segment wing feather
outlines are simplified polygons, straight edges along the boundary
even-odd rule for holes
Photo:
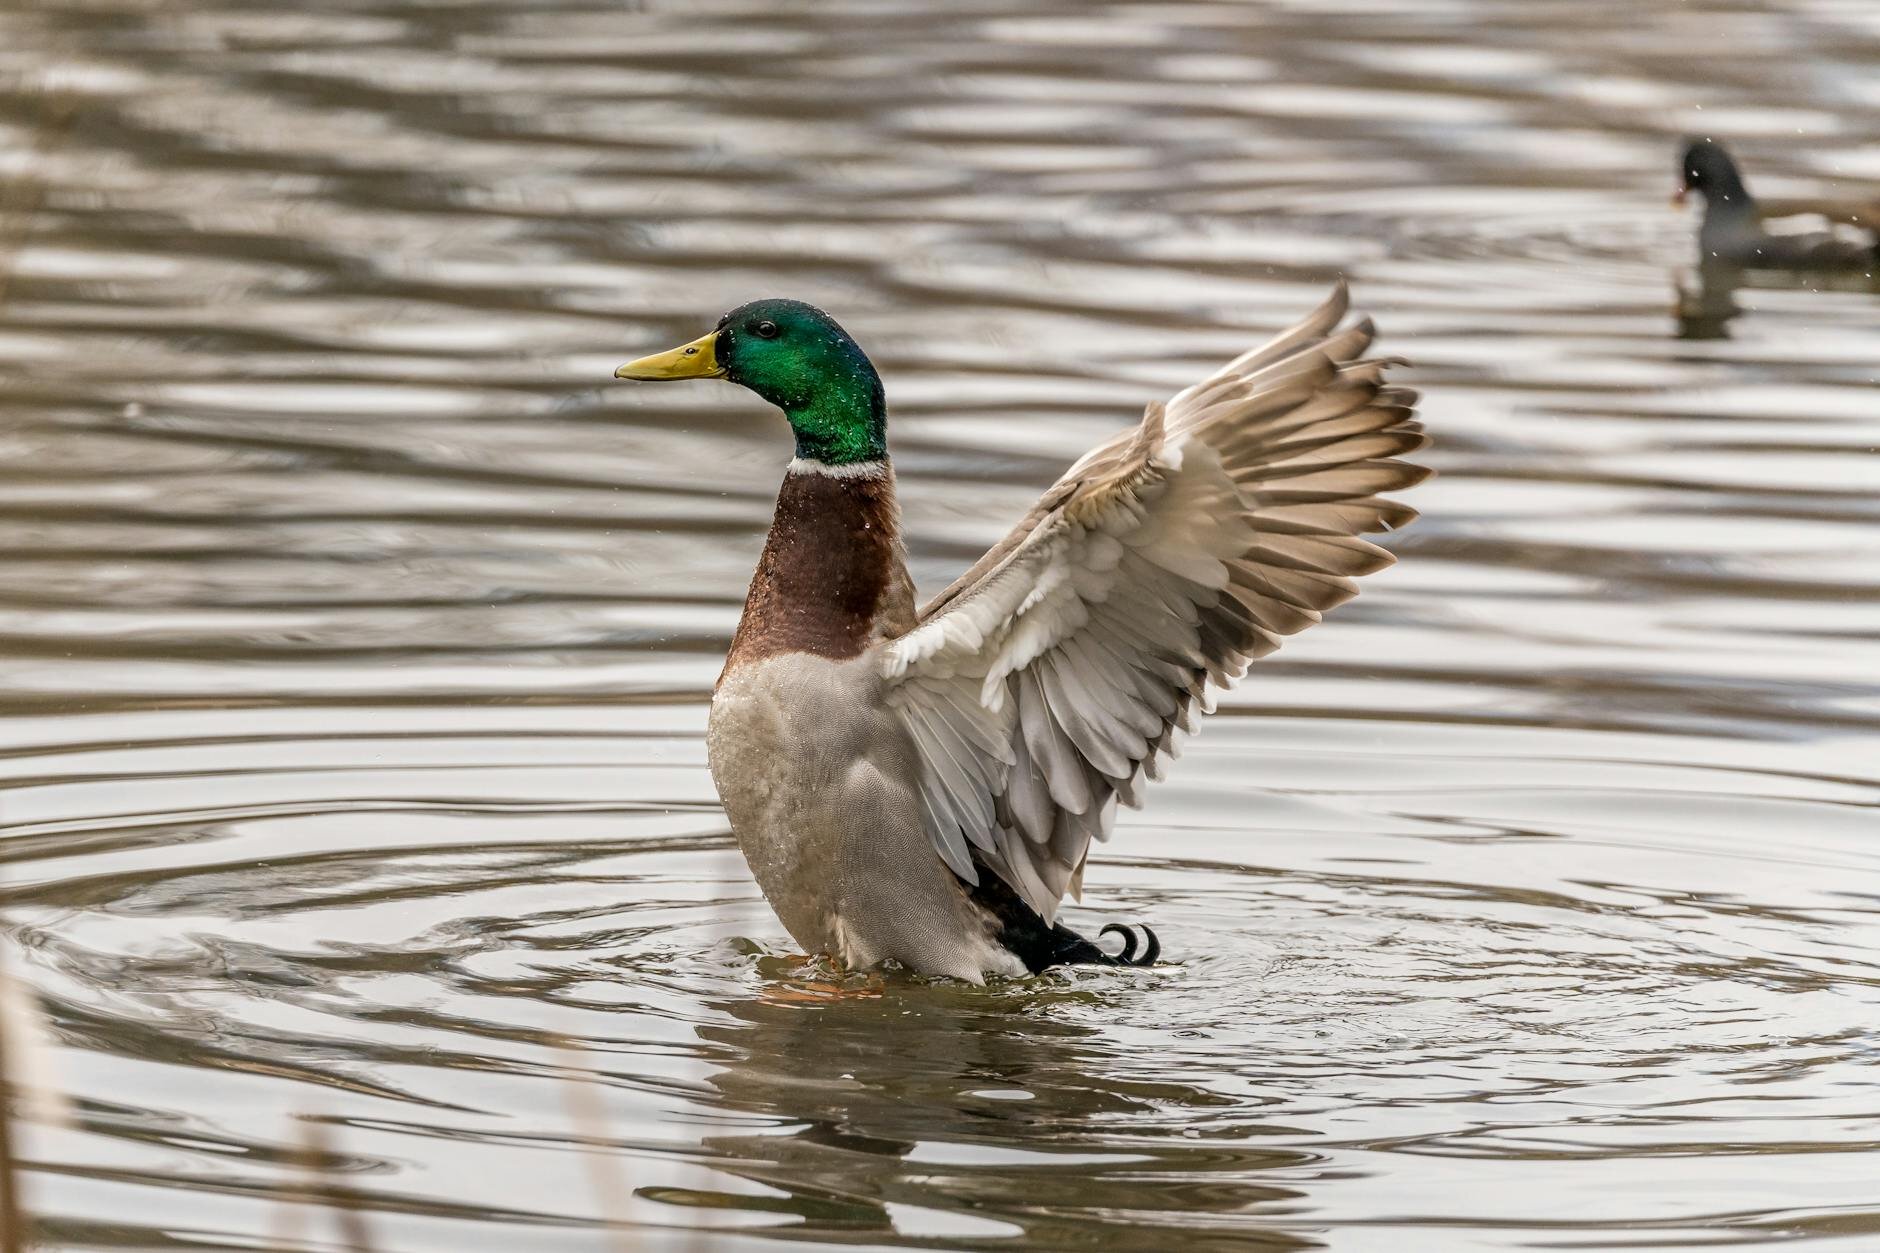
[[[1048,920],[1066,892],[1078,893],[1091,841],[1108,839],[1117,802],[1133,805],[1218,690],[1244,674],[1249,664],[1357,593],[1355,578],[1385,567],[1392,556],[1360,536],[1405,526],[1415,511],[1380,495],[1416,484],[1428,472],[1400,458],[1424,445],[1411,390],[1382,382],[1392,359],[1364,358],[1376,334],[1368,318],[1343,328],[1349,304],[1343,285],[1304,321],[1146,413],[1140,423],[1084,455],[1002,541],[929,605],[909,633],[875,646],[881,673],[919,760],[923,815],[941,858],[969,883],[989,869]]]

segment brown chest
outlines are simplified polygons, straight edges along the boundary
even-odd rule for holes
[[[891,472],[884,466],[879,476],[840,476],[811,472],[791,472],[780,490],[773,523],[751,584],[725,669],[726,675],[743,664],[784,653],[799,652],[834,659],[854,658],[882,635],[899,633],[913,623],[912,589],[905,569]]]

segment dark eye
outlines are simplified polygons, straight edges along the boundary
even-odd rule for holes
[[[774,321],[764,320],[758,322],[751,328],[754,334],[763,339],[776,339],[780,333],[780,329]]]

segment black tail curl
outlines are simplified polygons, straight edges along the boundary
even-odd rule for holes
[[[1091,965],[1117,967],[1151,967],[1163,951],[1158,937],[1147,925],[1107,923],[1099,930],[1099,938],[1114,932],[1123,938],[1121,952],[1113,954],[1059,923],[1048,923],[991,870],[980,865],[980,884],[968,887],[971,898],[997,921],[997,941],[1021,960],[1032,974],[1060,965]]]
[[[1115,932],[1122,937],[1124,948],[1110,960],[1120,965],[1140,967],[1153,966],[1161,954],[1161,944],[1157,935],[1148,925],[1139,923],[1131,925],[1109,923],[1100,928],[1099,937]],[[1143,950],[1138,955],[1136,930],[1142,932]]]

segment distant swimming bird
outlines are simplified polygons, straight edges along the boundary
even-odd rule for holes
[[[1689,193],[1703,197],[1704,214],[1698,235],[1701,258],[1751,268],[1811,270],[1872,269],[1880,260],[1880,200],[1793,198],[1759,200],[1751,196],[1734,161],[1721,143],[1708,139],[1688,139],[1681,159],[1681,184],[1673,199],[1680,204]],[[1824,230],[1772,235],[1765,227],[1778,221],[1809,216],[1854,228],[1851,237]]]
[[[1069,963],[1141,965],[1155,961],[1160,943],[1125,930],[1116,956],[1055,921],[1063,896],[1078,897],[1091,841],[1108,839],[1118,799],[1131,806],[1205,696],[1357,591],[1352,578],[1389,565],[1390,555],[1357,536],[1402,527],[1415,512],[1378,494],[1418,483],[1428,471],[1395,458],[1424,445],[1411,391],[1381,382],[1387,362],[1360,358],[1374,336],[1368,320],[1338,331],[1348,306],[1344,286],[1303,322],[1176,396],[1076,462],[1005,539],[918,614],[902,548],[881,380],[858,344],[825,312],[794,300],[760,300],[731,311],[702,339],[619,367],[616,377],[641,380],[725,378],[784,410],[797,445],[710,711],[707,755],[728,818],[759,885],[795,941],[857,970],[892,961],[914,972],[976,981]]]

